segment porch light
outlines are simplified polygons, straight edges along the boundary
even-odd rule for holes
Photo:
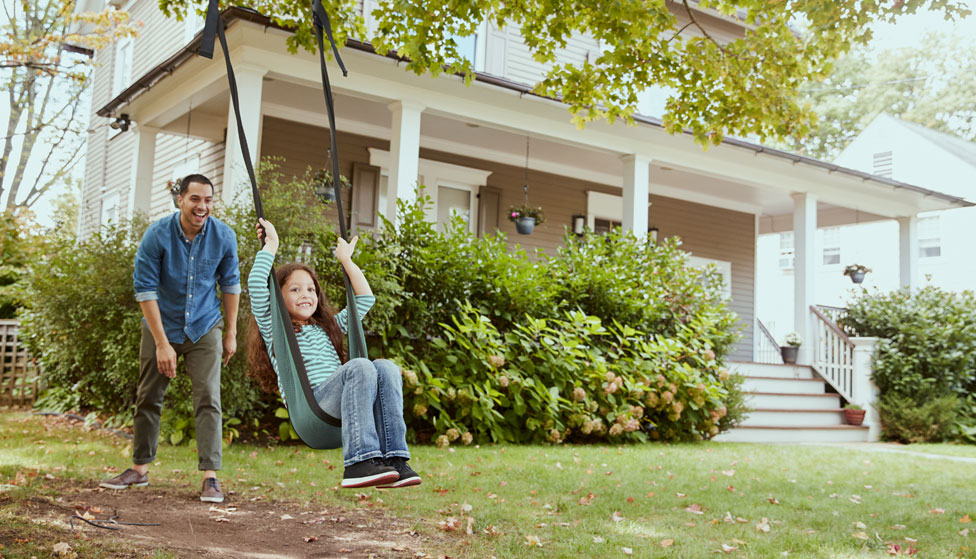
[[[659,233],[659,229],[653,226],[648,229],[648,236],[650,240],[656,244],[658,241]]]
[[[131,121],[128,114],[122,114],[114,120],[109,126],[114,130],[120,130],[123,132],[127,131],[130,127]]]
[[[586,216],[582,215],[572,215],[572,232],[578,236],[582,236],[584,234],[586,221]]]

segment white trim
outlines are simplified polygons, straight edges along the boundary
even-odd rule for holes
[[[447,181],[480,186],[486,185],[488,176],[493,173],[490,171],[427,159],[419,158],[418,163],[419,174],[429,180],[430,177],[436,177]],[[388,174],[390,166],[390,152],[376,148],[368,148],[370,156],[370,165],[381,168],[384,174]]]

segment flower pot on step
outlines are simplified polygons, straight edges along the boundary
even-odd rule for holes
[[[532,233],[536,222],[536,219],[533,217],[520,217],[515,220],[516,229],[519,234],[527,235]]]
[[[792,346],[788,345],[786,346],[781,346],[781,354],[784,364],[796,364],[799,346]]]
[[[850,425],[855,426],[860,426],[863,422],[867,410],[861,409],[849,409],[845,408],[843,410],[846,422]]]

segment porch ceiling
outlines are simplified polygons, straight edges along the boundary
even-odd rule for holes
[[[387,139],[390,135],[391,114],[386,105],[395,100],[411,100],[426,105],[421,124],[421,147],[516,165],[525,165],[525,137],[530,136],[529,168],[618,187],[623,184],[621,157],[636,153],[651,158],[650,193],[765,216],[770,224],[792,214],[794,192],[811,192],[818,196],[821,212],[835,213],[837,225],[849,216],[892,217],[962,205],[943,195],[734,140],[704,151],[686,135],[672,136],[649,121],[633,126],[590,123],[583,131],[575,129],[563,104],[531,95],[487,78],[468,88],[455,76],[418,76],[396,68],[396,60],[348,48],[342,53],[352,71],[348,78],[334,78],[339,130]],[[164,68],[171,76],[160,75],[150,88],[128,95],[124,103],[112,100],[113,112],[127,112],[135,122],[179,134],[189,134],[214,139],[222,137],[227,124],[228,98],[223,60],[217,55],[214,60],[182,56],[178,66]],[[261,109],[265,115],[327,127],[323,97],[318,85],[318,58],[308,53],[288,54],[285,44],[287,33],[240,19],[227,29],[234,64],[266,69]]]

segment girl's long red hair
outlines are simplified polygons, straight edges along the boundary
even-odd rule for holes
[[[347,356],[344,344],[344,335],[337,322],[321,287],[317,276],[313,269],[303,263],[291,262],[279,268],[276,275],[279,284],[283,289],[290,275],[299,269],[308,273],[314,284],[318,299],[318,306],[305,325],[317,325],[323,328],[329,337],[342,363],[346,362]],[[278,390],[277,374],[272,366],[265,343],[261,336],[252,313],[249,323],[247,351],[248,367],[247,374],[256,380],[261,388],[268,392],[274,392]],[[292,322],[297,333],[304,324]],[[283,340],[277,343],[288,343]]]

